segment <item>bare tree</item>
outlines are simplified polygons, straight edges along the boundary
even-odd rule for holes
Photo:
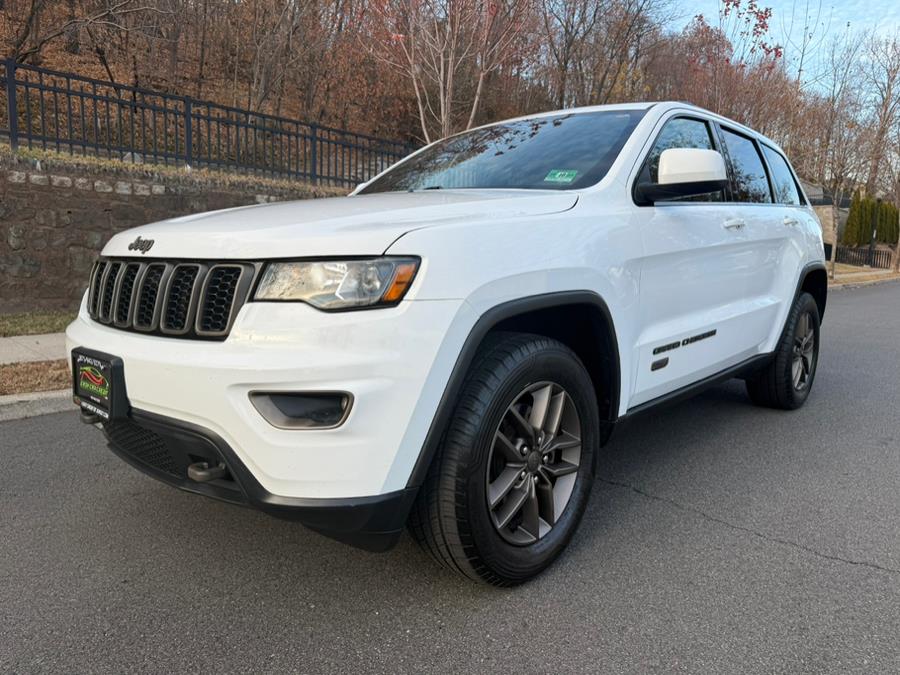
[[[474,57],[477,73],[477,81],[466,129],[473,127],[482,96],[485,79],[508,61],[517,53],[521,54],[526,48],[523,38],[527,19],[530,15],[529,6],[530,0],[498,0],[494,2],[486,3],[480,8],[474,48]]]
[[[25,63],[37,57],[48,44],[81,27],[94,26],[112,26],[120,30],[127,30],[121,20],[127,14],[149,11],[147,6],[138,6],[137,0],[120,0],[106,4],[102,7],[67,19],[47,27],[42,25],[41,18],[50,3],[46,0],[31,0],[22,28],[14,37],[8,56],[21,63]]]
[[[803,0],[802,4],[795,0],[792,4],[789,17],[782,21],[782,35],[786,58],[795,74],[794,85],[795,92],[791,99],[790,115],[786,125],[788,129],[785,149],[789,154],[793,154],[796,135],[792,133],[796,127],[796,121],[803,108],[803,92],[809,82],[817,80],[820,76],[816,74],[810,74],[809,62],[813,53],[819,51],[824,45],[828,22],[823,17],[822,0]]]
[[[423,136],[426,141],[451,134],[457,126],[460,79],[475,72],[474,94],[468,104],[467,128],[473,124],[481,98],[485,78],[505,62],[521,31],[521,18],[516,16],[516,9],[525,6],[521,0],[511,0],[505,4],[486,5],[476,0],[389,0],[373,9],[372,41],[367,45],[373,55],[389,66],[402,72],[413,86]]]
[[[576,61],[583,52],[586,39],[593,31],[598,19],[608,7],[608,0],[543,0],[541,7],[541,16],[551,76],[549,84],[556,108],[564,108],[571,101],[569,78]]]
[[[867,64],[865,76],[869,89],[870,102],[874,109],[874,115],[871,125],[872,133],[868,161],[868,171],[865,185],[867,194],[873,195],[877,187],[881,163],[885,156],[885,146],[900,111],[900,41],[896,38],[884,39],[873,37],[870,41],[867,52]]]

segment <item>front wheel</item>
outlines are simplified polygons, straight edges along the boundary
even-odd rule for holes
[[[796,409],[803,405],[809,394],[816,374],[820,340],[820,320],[818,307],[813,296],[808,293],[801,293],[791,309],[783,334],[772,361],[763,370],[746,379],[747,391],[752,401],[758,405],[789,410]]]
[[[591,378],[576,355],[566,346],[549,338],[524,334],[493,335],[476,357],[437,456],[433,461],[410,519],[410,529],[415,538],[439,563],[476,581],[505,586],[522,583],[545,569],[563,550],[574,533],[589,498],[592,483],[594,456],[599,443],[598,407]]]

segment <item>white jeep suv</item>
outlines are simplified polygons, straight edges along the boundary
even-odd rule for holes
[[[775,144],[746,127],[684,103],[637,103],[553,112],[497,123],[449,137],[421,149],[345,197],[248,207],[178,218],[118,234],[106,245],[93,270],[78,318],[68,329],[76,398],[85,421],[101,426],[113,451],[139,469],[176,487],[294,519],[331,537],[375,551],[395,544],[405,527],[440,563],[475,580],[501,585],[520,583],[546,568],[570,540],[586,507],[601,448],[621,421],[730,377],[744,378],[753,402],[787,410],[803,405],[814,380],[827,287],[820,226],[787,159]]]

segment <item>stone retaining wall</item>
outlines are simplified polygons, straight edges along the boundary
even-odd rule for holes
[[[77,308],[93,261],[107,240],[122,229],[181,215],[262,202],[329,196],[346,192],[316,189],[306,184],[202,172],[166,171],[55,160],[22,159],[16,156],[0,155],[0,313]]]

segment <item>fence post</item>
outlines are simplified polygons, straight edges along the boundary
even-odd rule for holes
[[[874,266],[875,248],[876,244],[878,219],[881,208],[881,199],[880,197],[876,199],[876,205],[873,214],[871,223],[872,227],[872,232],[869,247],[868,264],[869,268]]]
[[[6,89],[8,104],[9,131],[10,147],[14,153],[18,148],[18,129],[15,74],[16,70],[16,63],[14,58],[6,58],[5,63]]]
[[[185,128],[185,162],[186,168],[190,169],[192,161],[192,102],[189,97],[185,97],[184,102]]]
[[[309,173],[310,175],[310,181],[313,185],[317,184],[318,176],[318,161],[317,147],[318,143],[317,136],[317,126],[314,124],[310,124],[310,140],[311,146],[310,155],[311,169]]]

